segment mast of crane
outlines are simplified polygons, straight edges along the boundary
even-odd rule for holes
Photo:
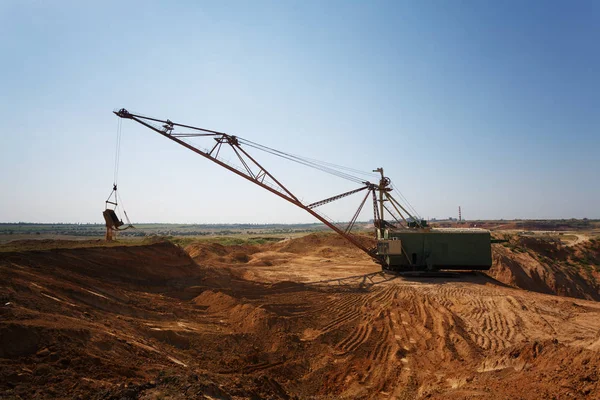
[[[389,183],[389,179],[386,178],[384,176],[383,168],[380,167],[372,171],[375,172],[379,172],[381,177],[380,178],[378,189],[379,193],[379,213],[381,220],[376,222],[378,225],[378,233],[377,237],[378,239],[383,237],[382,229],[384,229],[383,225],[384,205],[386,190],[386,188]],[[386,180],[387,179],[387,183]]]

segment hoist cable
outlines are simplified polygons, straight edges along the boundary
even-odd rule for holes
[[[114,169],[113,182],[113,189],[106,202],[107,209],[113,192],[115,197],[114,206],[115,213],[119,203],[120,203],[126,220],[129,227],[123,229],[134,228],[130,221],[125,209],[122,199],[119,192],[117,188],[119,168],[120,162],[120,157],[122,137],[122,119],[118,117],[117,132],[117,137],[115,149]]]
[[[307,162],[317,164],[336,169],[343,170],[357,174],[363,175],[371,177],[377,177],[377,174],[370,172],[360,170],[353,168],[332,163],[320,160],[285,152],[268,147],[249,140],[237,137],[239,141],[246,144],[258,146],[299,159],[301,159]]]
[[[285,159],[316,169],[335,175],[341,178],[351,180],[356,182],[360,182],[364,181],[361,178],[339,171],[304,160],[302,158],[298,157],[279,151],[264,146],[245,143],[247,145],[254,148]]]
[[[123,210],[124,215],[126,220],[129,227],[133,227],[129,218],[127,214],[125,209],[124,204],[120,195],[121,194],[117,194],[117,195],[119,199],[120,204],[121,202],[121,207]]]
[[[280,154],[266,150],[250,145],[249,146],[269,153],[288,160],[310,167],[339,177],[343,179],[349,180],[358,183],[363,183],[362,179],[330,169],[324,168],[324,167],[309,163],[305,161],[293,158],[283,154]]]
[[[114,170],[114,178],[113,182],[116,187],[118,180],[119,165],[120,159],[120,152],[122,132],[122,120],[120,117],[118,120],[117,133],[117,137],[115,153]]]
[[[354,176],[350,174],[311,162],[302,159],[302,158],[293,156],[283,152],[260,145],[256,145],[248,143],[244,143],[247,145],[254,148],[285,159],[322,171],[341,178],[352,181],[356,183],[364,183],[364,179]]]
[[[392,183],[392,187],[396,193],[398,193],[399,196],[407,206],[407,207],[414,215],[412,216],[422,219],[418,212],[415,209],[398,188]]]
[[[364,175],[375,178],[376,174],[344,166],[315,159],[281,151],[249,140],[238,137],[238,140],[242,143],[249,145],[259,146],[263,151],[267,151],[267,150],[298,159],[313,164],[318,164],[323,166],[327,168],[331,168],[340,170],[344,170],[358,174]]]

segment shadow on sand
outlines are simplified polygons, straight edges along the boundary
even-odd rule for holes
[[[347,277],[323,280],[302,284],[307,287],[332,288],[338,288],[350,290],[366,291],[375,286],[394,281],[400,284],[410,282],[428,284],[441,284],[461,282],[466,282],[474,284],[483,285],[489,284],[504,287],[511,287],[480,271],[467,271],[437,272],[429,274],[411,274],[395,273],[387,271],[380,271],[367,274]]]

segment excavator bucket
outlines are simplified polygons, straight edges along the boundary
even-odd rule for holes
[[[118,218],[114,210],[110,209],[106,209],[103,213],[103,216],[105,220],[107,228],[111,228],[112,229],[117,228],[123,225],[124,223],[120,220]]]

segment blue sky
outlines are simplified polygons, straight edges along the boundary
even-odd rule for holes
[[[0,199],[0,222],[100,222],[105,199],[112,186],[117,120],[111,110],[122,107],[151,116],[228,132],[278,149],[367,171],[381,166],[423,217],[454,217],[460,204],[465,218],[600,218],[600,50],[600,3],[593,1],[489,2],[485,1],[195,2],[62,2],[0,1],[0,115],[4,128],[0,136],[0,174],[3,190]],[[119,187],[131,220],[142,222],[311,222],[310,215],[131,121],[124,121]],[[352,184],[258,155],[275,175],[308,202],[355,188]],[[324,211],[334,219],[348,220],[358,197]]]

